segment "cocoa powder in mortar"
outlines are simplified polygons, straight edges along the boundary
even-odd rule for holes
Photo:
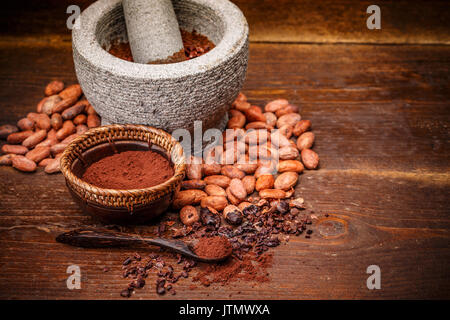
[[[180,29],[181,34],[184,47],[185,48],[166,59],[158,61],[150,62],[150,64],[164,64],[180,62],[195,58],[204,54],[212,50],[215,46],[207,37],[200,34],[195,31],[190,32]],[[108,52],[114,56],[128,61],[133,62],[133,59],[129,43],[121,42],[117,40],[111,42],[111,46]]]
[[[152,187],[161,183],[172,177],[174,173],[174,169],[167,158],[156,152],[148,150],[149,151],[126,151],[106,157],[90,165],[86,170],[82,177],[83,180],[97,187],[115,189],[136,189]]]

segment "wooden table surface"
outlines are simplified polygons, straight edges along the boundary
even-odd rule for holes
[[[314,222],[312,239],[299,237],[273,250],[274,263],[270,271],[271,282],[261,284],[236,282],[227,286],[190,289],[191,279],[177,283],[177,296],[156,296],[153,275],[148,286],[134,295],[132,299],[216,299],[232,297],[238,299],[309,299],[450,298],[450,212],[449,208],[450,164],[450,107],[449,102],[450,36],[448,26],[450,11],[445,1],[378,1],[382,16],[382,29],[373,31],[366,28],[366,8],[372,1],[285,1],[235,1],[247,17],[251,32],[250,58],[247,77],[243,90],[251,101],[261,105],[274,98],[283,97],[300,106],[303,118],[312,120],[316,137],[315,151],[321,156],[321,169],[303,173],[297,192],[318,216],[328,213],[330,217]],[[33,174],[20,173],[9,167],[0,167],[0,299],[116,299],[129,281],[121,278],[121,262],[128,252],[121,250],[90,250],[73,248],[56,243],[54,239],[58,232],[94,223],[70,198],[62,175],[47,175],[41,171]],[[67,4],[78,3],[84,9],[91,1],[52,1],[27,1],[7,5],[0,14],[0,124],[13,123],[34,109],[42,95],[45,84],[52,79],[61,79],[67,83],[76,82],[72,58],[70,33],[65,26]],[[68,290],[66,267],[73,264],[81,266],[82,290]],[[377,264],[381,269],[381,290],[368,290],[366,267]],[[140,232],[151,234],[153,226],[136,228]],[[110,268],[109,272],[102,271],[105,266]]]

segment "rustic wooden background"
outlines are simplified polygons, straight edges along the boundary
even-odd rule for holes
[[[450,35],[448,23],[450,14],[447,1],[377,1],[382,13],[382,30],[371,31],[366,28],[366,9],[373,1],[330,0],[286,1],[235,0],[249,20],[251,33],[250,60],[244,91],[251,101],[262,105],[273,98],[284,97],[301,106],[301,116],[312,121],[317,139],[315,149],[321,157],[321,170],[303,173],[297,191],[319,217],[328,212],[329,217],[315,222],[312,239],[297,238],[275,250],[270,283],[258,284],[240,282],[221,288],[213,287],[190,290],[191,279],[177,283],[177,296],[156,296],[153,279],[148,286],[134,295],[132,299],[197,299],[220,298],[253,299],[309,299],[450,298],[450,213],[449,206],[450,166],[449,103]],[[69,197],[62,175],[49,176],[42,172],[31,174],[20,173],[9,167],[0,167],[0,299],[116,299],[128,282],[121,278],[120,264],[127,252],[120,250],[89,250],[72,248],[56,243],[53,238],[60,231],[93,224]],[[2,5],[0,17],[0,124],[13,123],[35,108],[48,81],[59,78],[70,84],[76,81],[72,60],[70,33],[65,26],[67,5],[77,3],[83,8],[93,1],[52,1],[24,1]],[[66,267],[72,264],[80,265],[82,273],[82,290],[66,289]],[[373,264],[380,266],[382,290],[368,290],[366,268]],[[152,227],[139,227],[136,232],[152,233]],[[111,269],[106,274],[102,271],[105,266]]]

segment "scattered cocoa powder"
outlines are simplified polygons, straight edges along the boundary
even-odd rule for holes
[[[271,266],[273,257],[272,254],[266,253],[267,254],[257,257],[254,255],[248,255],[241,260],[235,258],[222,262],[224,263],[206,265],[204,269],[198,272],[196,276],[192,277],[194,282],[199,282],[205,286],[209,286],[214,283],[224,285],[240,279],[248,281],[267,282],[270,280],[268,275],[267,268]]]
[[[209,237],[202,237],[194,247],[194,252],[202,258],[217,258],[226,257],[230,255],[232,251],[231,245],[227,238],[220,236]]]
[[[164,64],[180,62],[198,57],[212,50],[215,46],[207,37],[196,32],[195,30],[192,32],[180,29],[184,47],[181,51],[176,53],[170,57],[166,59],[157,61],[150,62],[150,64]],[[133,62],[133,59],[129,43],[121,42],[117,40],[112,41],[110,49],[107,51],[111,54],[117,57],[128,61]]]
[[[90,165],[86,170],[82,177],[83,180],[91,184],[102,188],[121,189],[135,189],[151,187],[159,184],[169,179],[174,173],[174,169],[168,160],[162,155],[156,152],[148,150],[149,151],[127,151],[115,154],[104,158]]]

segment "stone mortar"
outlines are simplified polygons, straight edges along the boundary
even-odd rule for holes
[[[73,54],[77,78],[87,98],[102,118],[102,124],[116,123],[121,124],[139,124],[150,125],[171,132],[176,129],[183,128],[193,132],[194,121],[202,121],[203,129],[216,128],[224,130],[227,120],[227,110],[240,91],[244,81],[248,62],[248,24],[242,12],[233,4],[226,0],[174,0],[173,4],[180,27],[188,31],[194,30],[208,37],[216,46],[213,50],[197,58],[179,63],[155,65],[142,64],[129,62],[110,55],[107,51],[112,40],[119,38],[128,42],[121,0],[99,0],[86,9],[80,16],[81,27],[72,31]]]

